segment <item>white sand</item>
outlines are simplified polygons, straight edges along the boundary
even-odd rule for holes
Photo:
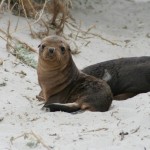
[[[0,66],[0,145],[0,150],[32,150],[30,149],[43,150],[49,149],[54,150],[128,150],[150,150],[150,93],[139,94],[133,98],[119,102],[114,100],[109,111],[104,113],[98,112],[83,112],[85,113],[75,115],[62,112],[49,113],[41,110],[40,109],[42,105],[34,98],[40,90],[37,81],[37,75],[35,70],[22,63],[9,53],[6,49],[5,44],[6,44],[0,37],[0,58],[4,61],[2,66]],[[77,20],[83,20],[83,28],[87,28],[91,25],[96,24],[96,28],[93,32],[101,34],[104,37],[120,45],[121,46],[116,46],[109,43],[96,37],[89,39],[91,42],[88,46],[80,46],[81,53],[75,56],[74,59],[79,69],[80,68],[98,62],[123,57],[150,55],[150,29],[150,0],[94,0],[87,3],[85,8],[83,4],[86,0],[83,0],[79,8],[79,2],[75,2],[78,6],[78,10],[73,10],[73,16],[75,16]],[[13,35],[37,48],[40,40],[33,40],[29,35],[29,31],[24,30],[16,31]],[[17,18],[6,13],[0,17],[0,28],[6,29],[9,17],[11,20],[11,31],[14,30]],[[25,19],[21,18],[19,23],[21,29],[26,23]],[[27,74],[24,78],[20,74],[21,70]],[[82,41],[77,39],[76,43],[82,45]],[[126,133],[124,137],[119,134],[123,132]],[[33,133],[25,136],[24,133]],[[4,82],[7,86],[1,86]],[[126,40],[130,41],[126,44]],[[38,138],[40,138],[40,142],[38,142]]]

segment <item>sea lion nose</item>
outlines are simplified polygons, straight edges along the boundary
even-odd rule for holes
[[[55,48],[49,48],[49,53],[53,54],[55,50]]]

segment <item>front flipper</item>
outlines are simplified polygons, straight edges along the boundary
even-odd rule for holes
[[[40,101],[45,101],[44,97],[43,96],[42,89],[39,94],[40,95],[36,95],[36,98]]]
[[[68,103],[64,104],[58,103],[53,103],[46,105],[46,103],[43,107],[43,110],[45,107],[47,111],[47,108],[51,111],[49,112],[62,111],[70,113],[78,111],[81,109],[78,103],[74,102],[75,103]]]

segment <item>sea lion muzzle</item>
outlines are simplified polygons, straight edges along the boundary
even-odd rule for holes
[[[53,54],[55,52],[55,48],[51,47],[48,49],[48,50],[50,54]]]

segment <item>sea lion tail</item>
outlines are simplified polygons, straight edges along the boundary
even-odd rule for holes
[[[58,103],[45,104],[43,107],[44,110],[46,108],[47,111],[53,112],[58,111],[62,111],[70,113],[78,111],[81,109],[78,103],[74,102],[75,103],[68,103],[64,104]]]

